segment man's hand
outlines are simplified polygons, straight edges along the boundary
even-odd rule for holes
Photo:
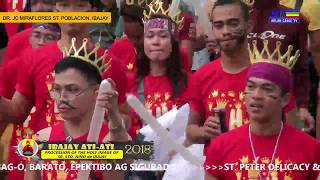
[[[210,140],[215,137],[221,134],[221,128],[219,119],[217,113],[214,117],[212,116],[209,117],[205,120],[204,114],[203,114],[191,109],[189,115],[189,119],[187,128],[186,135],[188,142],[189,140],[188,145],[197,144],[205,144]]]
[[[216,116],[215,117],[211,116],[208,117],[204,124],[202,128],[203,132],[203,136],[208,140],[212,140],[211,139],[216,137],[220,135],[221,134],[221,130],[220,121],[216,114]]]
[[[299,115],[300,119],[304,122],[305,128],[303,128],[303,131],[308,133],[312,131],[315,127],[315,121],[313,117],[306,108],[299,108]]]
[[[113,80],[109,79],[108,80],[111,85],[111,91],[102,93],[100,95],[99,94],[97,99],[98,101],[98,105],[103,108],[106,108],[108,111],[109,116],[114,117],[120,114],[119,109],[118,102],[118,98],[119,94],[118,93],[115,89],[115,83]]]

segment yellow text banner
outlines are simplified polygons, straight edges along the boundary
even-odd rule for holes
[[[123,150],[41,150],[40,158],[44,160],[108,160],[108,159],[112,160],[123,159]]]
[[[0,12],[0,23],[111,23],[111,13],[109,12]]]

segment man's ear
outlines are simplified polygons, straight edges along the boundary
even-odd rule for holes
[[[282,108],[283,108],[288,105],[291,99],[291,93],[290,92],[286,93],[286,94],[282,96],[282,103],[281,101]]]

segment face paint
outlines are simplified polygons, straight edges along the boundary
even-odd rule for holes
[[[264,95],[274,100],[277,100],[279,98],[274,95],[270,94],[267,93],[267,94]],[[244,96],[250,95],[249,96],[253,94],[253,92],[251,91],[246,90],[245,92],[244,90]]]
[[[279,98],[273,95],[267,95],[268,97],[274,100],[277,100]]]
[[[238,27],[238,28],[233,29],[231,32],[231,34],[232,38],[237,39],[238,42],[240,43],[244,42],[244,41],[246,37],[247,33],[245,28]]]

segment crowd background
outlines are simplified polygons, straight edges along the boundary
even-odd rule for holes
[[[88,29],[90,37],[94,42],[100,42],[102,48],[107,49],[119,58],[129,60],[138,56],[138,52],[125,52],[120,48],[131,47],[134,49],[139,49],[139,42],[133,42],[126,41],[126,36],[132,36],[132,39],[142,37],[138,32],[139,27],[133,23],[141,21],[135,16],[118,8],[115,0],[96,0],[91,2],[93,2],[95,11],[112,13],[112,22],[109,24],[90,24]],[[204,27],[199,22],[195,10],[189,2],[181,0],[180,8],[184,17],[184,25],[178,34],[179,39],[180,53],[182,61],[181,66],[190,74],[195,72],[204,65],[220,57],[219,48],[214,40],[209,38],[205,33]],[[315,62],[315,57],[319,61],[320,41],[320,14],[315,12],[316,11],[309,6],[320,7],[320,2],[316,0],[281,0],[280,4],[285,5],[290,8],[299,8],[306,19],[308,23],[308,32],[307,53],[308,76],[310,83],[310,91],[304,93],[308,94],[308,103],[306,107],[314,119],[319,119],[317,113],[319,92],[318,87],[320,68],[316,68],[320,62]],[[0,0],[0,12],[30,12],[53,11],[55,2],[51,0]],[[30,24],[11,24],[0,24],[0,66],[6,65],[5,58],[11,52],[6,52],[7,45],[12,41],[16,41],[17,34],[31,28],[37,28]],[[7,162],[7,150],[6,145],[10,144],[13,130],[12,124],[5,127],[0,126],[0,130],[4,130],[0,142],[0,162]],[[319,126],[320,120],[311,121],[315,128],[308,132],[311,136],[320,138]],[[202,0],[200,2],[203,6],[206,13],[210,16],[214,0]],[[140,128],[141,124],[135,124],[132,120],[133,129],[128,130],[130,135],[134,138],[136,130]],[[297,114],[296,127],[301,129],[305,127],[307,123],[301,120]],[[32,46],[33,49],[51,42],[38,37],[35,41],[44,41],[39,46]],[[132,68],[128,67],[127,77],[129,81],[133,76],[131,73]],[[58,36],[51,41],[59,39]],[[298,107],[294,110],[298,113]],[[128,86],[133,86],[129,82]],[[21,51],[17,48],[16,51]]]

